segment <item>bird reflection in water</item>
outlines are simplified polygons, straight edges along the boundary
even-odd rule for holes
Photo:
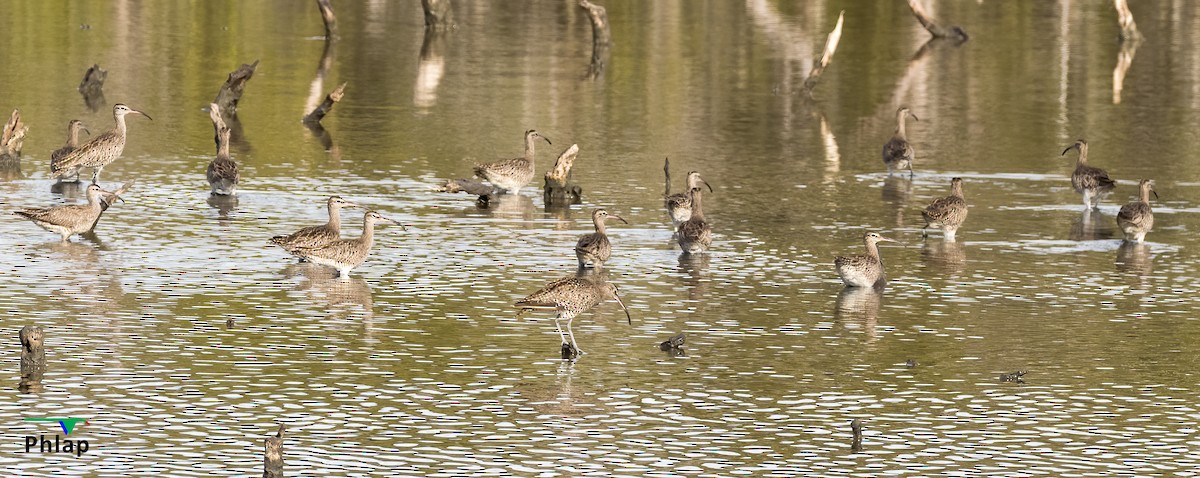
[[[446,33],[444,29],[426,28],[417,66],[417,77],[414,84],[413,103],[421,113],[427,113],[429,108],[436,106],[438,95],[438,87],[445,73],[445,57]]]
[[[913,180],[905,175],[889,175],[884,180],[881,195],[882,200],[890,206],[895,211],[895,227],[904,227],[906,213],[913,207],[909,203],[913,190]]]
[[[523,225],[528,228],[533,228],[534,210],[535,210],[533,201],[530,197],[517,194],[500,194],[491,196],[486,206],[481,207],[489,212],[491,216],[496,217],[518,218],[522,220]]]
[[[925,241],[921,249],[922,261],[934,269],[946,275],[956,276],[964,272],[966,261],[965,248],[961,242],[953,241]]]
[[[95,246],[80,242],[49,242],[37,247],[47,249],[50,253],[46,255],[62,261],[65,269],[72,273],[61,277],[66,281],[60,291],[74,303],[85,304],[89,314],[108,317],[132,305],[127,303],[120,276],[112,272],[101,260],[101,252],[107,249],[93,232],[79,234],[82,239],[95,244]]]
[[[692,301],[702,301],[708,294],[710,282],[710,254],[681,254],[678,259],[678,271],[680,275],[680,281],[687,291],[688,299]]]
[[[301,281],[293,290],[305,293],[306,297],[327,313],[326,318],[349,318],[357,312],[362,314],[364,325],[370,326],[370,320],[374,318],[374,306],[371,287],[362,277],[351,277],[343,280],[336,275],[331,275],[328,269],[322,266],[310,263],[292,263],[284,269],[284,277],[302,277]]]
[[[877,338],[876,329],[884,287],[846,287],[838,294],[834,316],[835,320],[841,322],[846,329],[851,331],[860,330],[866,334],[867,342],[874,342]]]
[[[1116,230],[1114,226],[1115,220],[1111,218],[1107,218],[1098,210],[1088,208],[1083,211],[1076,222],[1073,223],[1070,231],[1069,238],[1074,241],[1106,240],[1112,238]]]
[[[1139,243],[1123,240],[1116,253],[1115,264],[1117,271],[1134,274],[1141,276],[1149,275],[1152,271],[1152,263],[1150,251],[1150,246],[1144,243]]]
[[[218,214],[218,219],[223,222],[228,220],[231,212],[236,211],[238,204],[238,197],[234,195],[210,195],[206,201],[209,206],[217,210]]]

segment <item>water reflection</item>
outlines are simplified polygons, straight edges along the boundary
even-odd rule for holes
[[[907,175],[889,175],[884,180],[881,195],[882,200],[890,206],[895,211],[895,227],[904,227],[906,215],[911,207],[909,203],[913,192],[913,180]]]
[[[208,205],[218,211],[218,218],[223,221],[229,219],[230,213],[236,210],[239,202],[237,195],[222,195],[210,194],[206,201]]]
[[[1115,260],[1116,269],[1121,272],[1131,273],[1143,276],[1148,275],[1152,272],[1152,264],[1150,250],[1150,246],[1144,243],[1139,243],[1127,241],[1122,241],[1121,245],[1118,247]]]
[[[420,109],[422,113],[428,113],[428,109],[437,105],[437,90],[445,71],[445,57],[446,31],[442,29],[426,29],[417,67],[417,77],[414,85],[413,100],[414,106]]]
[[[963,244],[957,241],[935,241],[925,240],[921,252],[923,262],[929,265],[933,269],[947,276],[957,276],[963,272],[966,262],[966,253]]]
[[[876,331],[884,287],[844,287],[838,295],[834,313],[834,319],[839,322],[849,331],[860,331],[866,334],[866,342],[873,342],[878,338]]]
[[[481,204],[481,208],[485,209],[492,217],[519,218],[522,224],[526,228],[533,228],[535,223],[533,223],[535,208],[534,202],[530,197],[518,194],[499,194],[490,197],[486,204]]]
[[[335,274],[331,274],[325,267],[306,262],[289,264],[283,271],[284,277],[300,277],[301,281],[292,290],[304,293],[308,300],[321,306],[320,309],[326,313],[326,318],[345,319],[357,313],[361,314],[364,320],[374,319],[374,302],[370,285],[361,277],[340,278]]]
[[[1117,61],[1113,71],[1113,76],[1112,99],[1113,104],[1120,104],[1125,77],[1133,61],[1139,42],[1137,41],[1122,41],[1117,56]]]
[[[305,103],[304,115],[313,111],[324,101],[325,93],[324,82],[333,64],[336,38],[327,36],[325,40],[323,49],[314,78],[310,85],[310,91]],[[335,160],[341,160],[341,151],[335,144],[331,135],[319,121],[306,121],[301,122],[321,144],[324,150],[330,153]]]
[[[0,155],[0,181],[12,181],[22,179],[24,178],[21,168],[20,159],[11,157],[6,155]]]
[[[1069,234],[1069,238],[1074,241],[1082,241],[1105,240],[1112,238],[1116,230],[1114,218],[1104,216],[1099,210],[1088,209],[1083,211],[1077,220],[1073,223]]]
[[[711,258],[709,254],[680,254],[678,258],[678,265],[677,269],[680,274],[680,281],[687,293],[687,298],[692,301],[703,301],[709,294],[709,289],[711,281],[709,270]]]
[[[49,187],[52,194],[59,194],[68,199],[77,199],[82,197],[83,186],[82,188],[83,181],[60,181],[56,182]]]

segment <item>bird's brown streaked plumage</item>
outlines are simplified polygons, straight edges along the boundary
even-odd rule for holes
[[[113,162],[121,156],[126,142],[127,130],[125,118],[126,114],[139,114],[151,119],[149,115],[119,103],[114,106],[114,128],[93,138],[64,157],[52,168],[51,177],[58,178],[75,174],[82,168],[94,168],[92,183],[97,183],[103,167]]]
[[[686,179],[686,188],[682,193],[670,194],[670,184],[669,159],[664,162],[664,171],[666,180],[666,184],[664,194],[664,204],[670,218],[671,218],[673,227],[678,228],[680,224],[686,221],[690,218],[692,212],[691,193],[691,189],[699,187],[701,183],[708,188],[711,193],[713,190],[711,185],[704,180],[697,171],[692,171],[687,174]]]
[[[1123,232],[1126,241],[1142,243],[1147,233],[1152,230],[1154,222],[1153,212],[1149,203],[1150,195],[1153,191],[1157,199],[1157,194],[1153,189],[1152,180],[1143,178],[1139,183],[1139,199],[1128,203],[1121,207],[1116,219],[1119,228]]]
[[[340,210],[344,207],[358,207],[357,204],[345,200],[338,196],[332,196],[327,199],[328,222],[322,225],[305,227],[291,234],[272,237],[268,242],[279,246],[291,254],[299,256],[298,251],[322,246],[330,242],[339,240],[341,231]]]
[[[514,303],[515,307],[524,310],[556,310],[555,322],[562,344],[567,344],[569,335],[571,345],[577,353],[582,353],[575,341],[571,327],[571,322],[575,317],[608,299],[616,300],[625,312],[628,322],[632,324],[631,316],[618,294],[618,289],[613,283],[576,276],[569,276],[551,282],[537,291]],[[564,334],[560,322],[563,318],[567,320],[567,334]]]
[[[906,135],[906,118],[911,116],[915,120],[919,120],[916,115],[911,113],[908,107],[902,107],[897,110],[896,116],[897,126],[894,134],[884,146],[882,152],[882,160],[887,167],[889,175],[893,174],[895,170],[908,169],[911,178],[913,174],[911,162],[916,154]]]
[[[575,247],[575,251],[579,267],[603,267],[604,263],[611,257],[611,243],[606,234],[605,220],[609,218],[617,219],[627,224],[626,220],[617,215],[608,213],[605,209],[595,209],[592,215],[595,232],[579,237]]]
[[[43,229],[60,235],[62,241],[67,241],[71,235],[85,233],[92,229],[105,208],[102,204],[102,196],[113,193],[102,189],[97,185],[91,184],[86,191],[87,203],[66,205],[44,208],[27,208],[13,213],[30,220]]]
[[[368,256],[373,245],[374,227],[377,222],[387,222],[398,224],[396,221],[386,218],[374,211],[367,211],[364,215],[362,234],[358,238],[350,239],[341,239],[329,242],[323,245],[311,248],[300,248],[296,254],[313,263],[333,267],[338,270],[339,277],[348,279],[350,270],[362,264]]]
[[[68,125],[68,134],[65,146],[56,150],[51,153],[50,167],[52,173],[60,166],[58,166],[67,155],[77,149],[79,145],[79,135],[80,131],[87,131],[86,127],[82,121],[73,118]],[[75,171],[74,178],[70,181],[78,182],[78,170]]]
[[[535,174],[535,143],[538,138],[545,140],[548,144],[552,144],[549,140],[533,129],[526,131],[524,138],[525,146],[524,157],[500,160],[494,162],[477,164],[474,169],[474,173],[478,177],[486,180],[498,189],[508,193],[515,194],[532,180]]]
[[[874,232],[867,232],[864,236],[864,242],[866,250],[866,254],[836,257],[834,262],[837,273],[846,285],[852,287],[870,287],[881,283],[885,280],[883,262],[879,254],[877,242],[898,242],[892,239],[884,237]]]
[[[232,160],[229,152],[230,128],[223,125],[218,129],[218,144],[216,157],[209,163],[206,173],[206,177],[210,185],[212,194],[225,196],[234,195],[240,178],[238,164]]]
[[[1062,154],[1063,155],[1073,149],[1079,152],[1076,167],[1071,176],[1072,186],[1077,193],[1081,194],[1086,208],[1097,209],[1101,200],[1111,193],[1115,187],[1115,181],[1109,178],[1108,173],[1103,169],[1090,166],[1087,162],[1088,144],[1084,139],[1080,139],[1065,149]]]
[[[957,231],[967,217],[968,210],[963,193],[961,178],[956,177],[951,179],[951,195],[935,200],[922,211],[922,215],[926,223],[922,230],[923,235],[927,235],[927,230],[931,225],[940,227],[943,231],[945,240],[953,241]]]
[[[676,238],[683,252],[689,254],[702,253],[707,251],[712,241],[712,233],[711,226],[706,222],[702,207],[702,191],[698,186],[690,190],[692,209],[689,219],[680,224],[676,231]]]

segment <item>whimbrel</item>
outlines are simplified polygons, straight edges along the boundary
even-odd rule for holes
[[[1153,189],[1151,179],[1142,179],[1139,184],[1139,199],[1128,203],[1122,206],[1116,218],[1118,226],[1124,234],[1125,240],[1140,243],[1144,242],[1145,235],[1152,229],[1154,222],[1153,213],[1149,204],[1150,194],[1153,192],[1157,200],[1157,194]]]
[[[91,184],[86,191],[87,203],[83,204],[64,205],[46,208],[30,208],[13,212],[16,214],[32,221],[44,229],[61,235],[61,240],[65,242],[71,235],[84,233],[92,229],[105,208],[102,204],[101,196],[107,194],[111,195],[115,193],[101,189],[98,185]]]
[[[240,176],[237,163],[232,160],[229,152],[230,128],[222,124],[218,131],[218,144],[216,157],[209,163],[206,174],[207,179],[210,185],[212,194],[223,196],[234,195]]]
[[[699,187],[695,187],[690,190],[691,202],[691,214],[688,220],[680,224],[676,231],[676,237],[679,244],[684,253],[689,254],[706,252],[712,241],[712,231],[710,226],[705,220],[702,208],[702,192]]]
[[[845,284],[850,287],[871,287],[884,282],[884,266],[878,250],[877,242],[899,242],[892,239],[884,237],[874,232],[867,232],[864,236],[864,241],[867,253],[862,255],[841,256],[835,257],[835,266],[838,274]]]
[[[81,130],[90,133],[82,121],[73,118],[68,125],[68,132],[67,141],[65,146],[56,150],[51,153],[50,167],[52,173],[59,167],[58,164],[70,153],[78,148],[79,134]],[[79,182],[77,169],[74,178],[70,182]]]
[[[680,224],[686,221],[690,218],[692,212],[691,193],[691,189],[696,188],[702,183],[712,192],[713,190],[710,184],[702,179],[697,171],[692,171],[687,174],[686,179],[686,188],[684,192],[674,194],[670,194],[670,182],[669,159],[664,160],[665,189],[664,192],[664,203],[668,213],[672,221],[672,226],[678,228]]]
[[[315,248],[340,239],[340,209],[344,207],[358,207],[357,204],[347,201],[337,196],[332,196],[327,199],[328,222],[322,225],[305,227],[289,235],[283,235],[272,237],[268,242],[279,246],[291,254],[300,256],[299,250]]]
[[[400,224],[392,219],[386,218],[374,211],[367,211],[364,216],[363,229],[361,236],[353,239],[341,239],[311,248],[302,248],[296,253],[311,262],[336,268],[338,272],[338,277],[345,279],[349,277],[349,271],[363,263],[369,254],[373,244],[374,227],[377,222],[389,222],[395,224]]]
[[[542,136],[536,131],[531,129],[525,133],[525,150],[524,157],[501,160],[489,163],[476,164],[474,171],[476,176],[486,180],[502,191],[513,194],[518,194],[519,190],[531,181],[534,177],[535,145],[536,139],[540,138],[551,144],[550,140]]]
[[[616,214],[610,214],[604,209],[595,209],[592,215],[595,232],[580,237],[575,247],[579,267],[603,267],[604,263],[610,258],[612,249],[611,244],[606,234],[605,220],[609,218],[617,219],[628,225],[628,222]]]
[[[514,303],[514,306],[524,311],[539,309],[551,309],[556,311],[555,323],[564,347],[568,344],[568,336],[575,355],[584,353],[578,347],[571,329],[572,322],[575,317],[610,298],[616,300],[625,312],[628,322],[632,324],[628,310],[619,297],[617,288],[613,283],[572,276],[552,281],[541,289]],[[563,333],[560,320],[567,319],[567,334]]]
[[[1098,209],[1099,203],[1103,198],[1111,193],[1115,186],[1115,182],[1110,178],[1105,170],[1089,166],[1087,162],[1088,143],[1084,139],[1080,139],[1063,151],[1062,156],[1074,148],[1079,154],[1076,167],[1071,177],[1072,186],[1076,192],[1081,194],[1086,208],[1091,209]]]
[[[945,240],[954,241],[956,232],[963,223],[969,212],[964,198],[961,178],[956,177],[951,179],[951,195],[935,200],[922,211],[922,215],[926,222],[922,230],[923,236],[927,236],[927,229],[932,225],[939,226],[943,231]]]
[[[119,103],[114,106],[114,117],[115,125],[113,129],[94,137],[89,141],[61,159],[56,168],[52,169],[51,177],[58,178],[75,174],[82,168],[95,168],[91,183],[96,184],[103,167],[111,163],[120,157],[126,142],[126,129],[125,115],[130,114],[138,114],[151,119],[149,115]]]
[[[889,175],[900,169],[908,169],[911,178],[913,174],[911,163],[914,158],[914,149],[907,139],[905,119],[910,116],[914,119],[919,121],[918,117],[910,112],[909,108],[903,106],[896,111],[897,128],[893,136],[884,146],[882,152],[882,160],[887,167]]]

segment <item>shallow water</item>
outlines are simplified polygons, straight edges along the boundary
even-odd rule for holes
[[[244,476],[261,470],[262,440],[283,422],[289,475],[468,476],[1100,475],[1193,474],[1198,465],[1196,343],[1200,335],[1196,227],[1198,75],[1195,7],[1186,2],[1139,2],[1134,13],[1145,36],[1114,104],[1112,72],[1120,50],[1111,4],[1072,2],[932,2],[933,12],[972,33],[964,45],[936,44],[914,59],[927,37],[901,2],[608,2],[615,44],[604,74],[588,80],[591,26],[573,2],[456,2],[457,28],[431,43],[423,59],[421,13],[414,2],[337,3],[342,37],[318,92],[348,81],[347,96],[323,122],[334,144],[330,150],[300,124],[324,47],[317,9],[291,2],[14,4],[10,26],[0,31],[0,112],[19,106],[29,127],[20,179],[0,182],[0,203],[7,209],[78,200],[72,194],[51,194],[46,164],[70,118],[83,119],[95,134],[111,124],[108,108],[92,113],[74,88],[88,65],[107,67],[106,103],[125,102],[155,119],[132,118],[125,156],[104,170],[103,183],[138,182],[101,220],[96,239],[65,243],[14,215],[0,221],[0,297],[10,352],[3,358],[11,386],[0,391],[0,466],[27,476]],[[560,361],[553,323],[544,312],[517,317],[510,303],[575,270],[572,244],[588,230],[593,207],[609,207],[632,224],[609,224],[615,251],[608,270],[634,315],[632,328],[609,302],[575,320],[574,332],[586,354],[573,364]],[[584,204],[548,211],[535,187],[482,209],[468,197],[434,192],[444,179],[468,176],[473,162],[516,156],[529,127],[555,142],[538,148],[539,170],[574,142],[582,148],[573,177],[584,189]],[[407,224],[379,227],[372,257],[343,282],[328,269],[294,262],[265,239],[324,221],[323,199],[334,193]],[[260,58],[239,109],[243,136],[232,152],[245,171],[236,205],[210,203],[203,173],[213,148],[206,106],[230,70]],[[704,202],[717,239],[707,256],[680,258],[662,207],[662,159],[671,157],[677,191],[687,170],[699,170],[717,189]],[[883,292],[844,290],[832,269],[833,255],[859,252],[867,228],[906,242],[882,248],[891,281]],[[1085,213],[1068,180],[1075,156],[1059,154],[1079,136],[1089,139],[1093,164],[1107,169],[1120,185],[1098,212]],[[947,192],[952,177],[963,176],[971,214],[955,243],[920,236],[922,206]],[[75,435],[92,443],[82,458],[23,453],[23,436],[53,431],[20,419],[32,416],[88,417]],[[1113,217],[1143,176],[1156,180],[1156,227],[1145,245],[1122,244]],[[17,394],[17,330],[28,323],[45,327],[50,366],[40,395]],[[901,103],[921,117],[908,128],[918,157],[914,179],[886,176],[878,157]],[[842,44],[811,99],[798,90],[841,9],[847,12]],[[687,336],[684,356],[668,355],[657,344],[680,331]],[[850,452],[849,421],[865,419],[864,451]],[[357,235],[362,211],[347,210],[346,236]],[[1000,374],[1025,370],[1024,383],[1001,382]]]

